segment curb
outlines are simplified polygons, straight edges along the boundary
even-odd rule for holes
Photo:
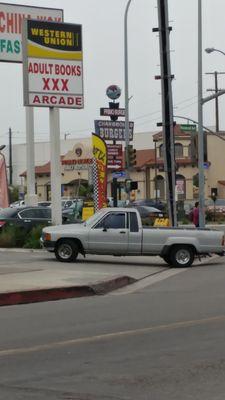
[[[43,302],[59,300],[67,299],[71,298],[84,297],[98,295],[103,295],[112,291],[123,287],[133,283],[138,280],[128,276],[119,276],[112,279],[105,281],[98,282],[94,284],[80,286],[62,287],[39,289],[20,291],[10,292],[4,293],[0,293],[0,306],[5,306]]]

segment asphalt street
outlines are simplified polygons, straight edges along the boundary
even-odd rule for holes
[[[223,257],[210,262],[206,262],[189,269],[180,270],[176,274],[166,275],[168,270],[161,270],[161,280],[154,281],[155,275],[142,279],[142,285],[121,289],[108,295],[45,303],[4,307],[0,308],[0,387],[1,399],[6,400],[48,399],[53,400],[125,400],[129,399],[178,400],[200,399],[209,400],[223,400],[225,389],[225,352],[224,347],[225,333],[225,266]],[[103,268],[109,267],[106,262]]]

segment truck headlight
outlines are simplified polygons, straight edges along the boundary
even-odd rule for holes
[[[43,237],[44,241],[51,241],[51,234],[49,233],[44,233]]]

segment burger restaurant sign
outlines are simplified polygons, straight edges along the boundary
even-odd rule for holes
[[[81,25],[64,23],[46,22],[34,20],[24,20],[23,39],[23,62],[24,84],[24,106],[71,108],[83,108],[83,72],[82,35]]]

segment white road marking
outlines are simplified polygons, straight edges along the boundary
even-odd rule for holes
[[[158,282],[166,279],[180,273],[187,271],[190,268],[183,268],[181,269],[169,269],[165,271],[155,274],[139,280],[139,281],[123,288],[114,291],[108,294],[109,295],[123,295],[135,292],[146,287],[154,284]]]

